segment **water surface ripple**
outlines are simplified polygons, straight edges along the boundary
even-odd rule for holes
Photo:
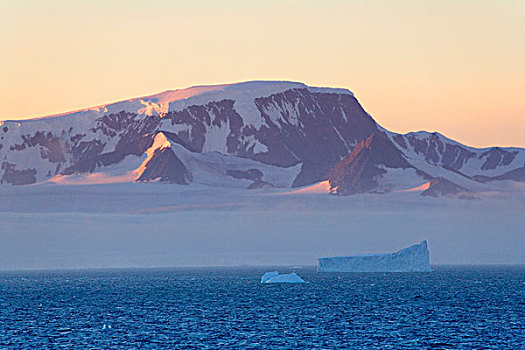
[[[0,349],[86,348],[97,349],[168,349],[339,349],[343,348],[362,349],[380,348],[385,349],[525,349],[525,267],[438,267],[431,273],[317,274],[313,268],[292,269],[310,283],[297,285],[260,285],[260,277],[269,268],[144,269],[136,270],[98,270],[23,272],[0,272]],[[280,272],[290,272],[292,268],[279,268]]]

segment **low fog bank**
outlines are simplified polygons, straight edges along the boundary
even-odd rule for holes
[[[231,198],[182,206],[175,199],[171,206],[133,208],[113,213],[87,212],[0,212],[0,269],[71,268],[143,267],[239,265],[315,265],[318,257],[395,251],[425,239],[429,242],[432,264],[525,264],[525,216],[521,202],[494,202],[426,199],[413,201],[409,200],[382,199],[378,196],[360,196],[350,200],[325,195],[296,198],[275,199],[271,195],[240,199],[244,204],[237,204],[239,199]]]

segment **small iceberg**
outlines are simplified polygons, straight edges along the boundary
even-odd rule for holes
[[[267,272],[263,275],[261,279],[261,283],[265,284],[270,283],[304,283],[306,282],[295,273],[285,274],[280,274],[276,271],[270,271],[272,272]]]

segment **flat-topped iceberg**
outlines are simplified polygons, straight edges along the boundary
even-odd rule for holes
[[[261,283],[267,284],[268,283],[304,283],[306,282],[295,273],[285,274],[280,275],[277,271],[273,271],[271,272],[267,272],[263,275],[261,279]]]
[[[318,272],[429,272],[431,271],[427,241],[425,240],[420,243],[389,254],[378,254],[351,256],[327,257],[318,259]]]

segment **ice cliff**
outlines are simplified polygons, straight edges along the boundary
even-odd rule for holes
[[[429,254],[426,240],[420,243],[390,254],[381,254],[350,256],[346,256],[319,258],[318,272],[431,272]]]

